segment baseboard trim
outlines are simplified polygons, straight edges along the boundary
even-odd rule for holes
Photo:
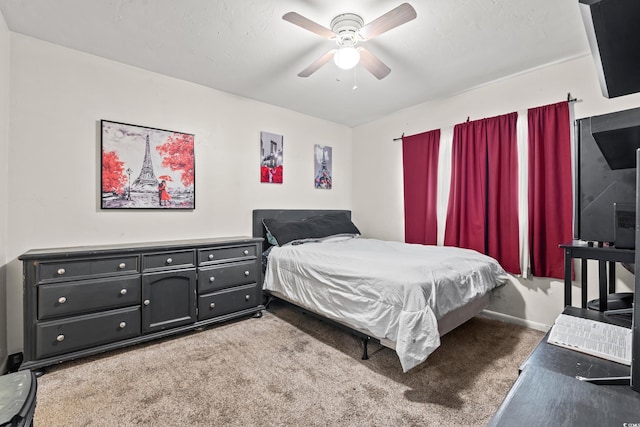
[[[550,328],[551,326],[536,322],[533,322],[528,320],[505,314],[484,309],[478,316],[505,322],[515,324],[526,327],[536,330],[541,331],[546,333]]]

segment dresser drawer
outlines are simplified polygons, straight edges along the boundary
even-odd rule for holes
[[[255,259],[257,255],[256,250],[256,245],[243,245],[241,246],[216,248],[202,249],[198,251],[198,261],[199,265],[213,263],[235,261],[245,259]]]
[[[229,287],[250,283],[254,283],[258,281],[258,269],[255,261],[246,262],[226,264],[207,268],[200,268],[198,274],[198,291],[200,294]]]
[[[184,251],[177,251],[148,254],[143,255],[143,269],[146,271],[150,270],[165,269],[171,267],[176,268],[195,267],[195,254],[193,250],[186,250]]]
[[[198,316],[199,320],[207,319],[259,306],[261,297],[261,289],[255,284],[251,284],[228,289],[204,295],[198,296]]]
[[[141,317],[140,306],[81,316],[77,316],[64,320],[41,322],[36,325],[36,357],[41,358],[69,352],[134,337],[140,335],[140,321]]]
[[[141,303],[141,275],[132,276],[76,281],[71,282],[41,285],[37,288],[38,302],[38,319],[42,320],[64,316],[73,315],[123,307]]]
[[[139,256],[127,256],[72,260],[48,261],[39,263],[37,267],[38,282],[59,281],[94,276],[102,276],[106,275],[134,273],[139,272]]]

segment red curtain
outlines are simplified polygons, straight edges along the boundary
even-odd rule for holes
[[[488,177],[487,236],[487,254],[499,261],[506,271],[517,274],[521,273],[519,253],[518,184],[517,130],[516,126],[518,114],[514,112],[487,120]]]
[[[433,245],[437,244],[437,183],[440,129],[402,138],[404,186],[405,242],[410,243],[428,244]]]
[[[485,120],[481,120],[455,125],[453,137],[451,182],[444,241],[444,245],[462,247],[476,250],[485,254],[486,198],[486,181],[487,167],[486,144],[486,124]]]
[[[454,127],[451,184],[444,244],[473,249],[492,256],[509,272],[516,274],[521,272],[519,258],[517,163],[517,137],[516,130],[517,112],[497,117],[459,124]]]
[[[564,102],[530,109],[528,111],[529,163],[529,235],[532,275],[537,276],[559,278],[564,278],[564,253],[558,245],[572,241],[572,202],[570,117],[568,102]]]

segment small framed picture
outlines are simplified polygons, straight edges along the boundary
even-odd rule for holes
[[[317,145],[314,146],[314,185],[316,189],[332,189],[332,147]]]
[[[261,154],[260,177],[260,183],[283,183],[283,137],[284,136],[263,131],[261,134]]]
[[[184,133],[110,121],[101,120],[101,175],[100,180],[102,209],[195,209],[195,167],[194,134]]]

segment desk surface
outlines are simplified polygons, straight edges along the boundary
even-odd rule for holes
[[[534,364],[523,371],[500,408],[488,426],[514,426],[523,425],[528,427],[541,426],[619,426],[640,423],[640,394],[633,391],[627,386],[606,386],[589,384]],[[627,389],[630,393],[624,393],[623,388]]]
[[[562,248],[571,252],[573,258],[579,258],[632,263],[635,261],[635,249],[623,249],[612,246],[598,246],[590,245],[586,242],[580,241],[573,241],[569,243],[558,245]]]
[[[522,372],[488,426],[512,426],[516,425],[537,426],[621,426],[625,424],[640,423],[640,393],[634,391],[627,385],[596,385],[576,380],[575,376],[595,377],[628,376],[630,371],[628,366],[609,361],[547,343],[547,334],[520,368]],[[568,307],[564,313],[593,318],[604,318],[603,313]],[[624,326],[629,324],[629,320],[621,317],[608,316],[610,322]]]
[[[548,332],[520,368],[521,372],[529,365],[541,366],[546,369],[560,373],[572,378],[576,376],[593,377],[605,377],[628,376],[630,372],[629,366],[617,363],[547,343]],[[566,307],[563,313],[614,324],[625,327],[631,327],[631,319],[627,316],[606,316],[601,312],[573,307]]]

